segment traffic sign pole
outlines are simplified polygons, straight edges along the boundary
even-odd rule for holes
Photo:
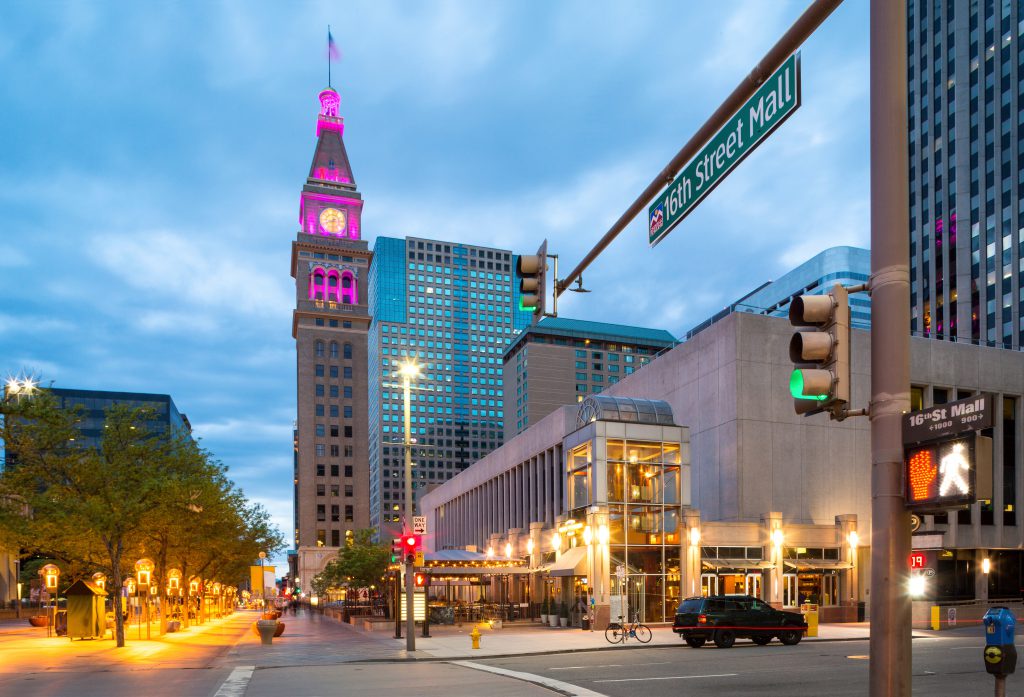
[[[911,550],[910,515],[904,505],[902,415],[910,411],[909,328],[909,249],[906,236],[909,224],[907,105],[906,5],[892,0],[870,0],[870,26],[871,290],[872,295],[871,378],[872,495],[869,692],[872,697],[909,697],[911,690],[911,606],[905,562]]]

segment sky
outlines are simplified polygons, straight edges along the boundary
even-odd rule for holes
[[[264,504],[288,539],[292,528],[292,430],[296,403],[290,246],[298,230],[299,194],[313,156],[318,93],[327,83],[326,36],[329,24],[342,55],[331,71],[340,97],[347,149],[363,205],[363,238],[417,236],[533,253],[544,238],[566,272],[574,267],[809,4],[808,0],[516,1],[216,2],[190,0],[168,3],[39,0],[0,3],[0,375],[29,373],[56,387],[169,393],[199,437],[251,499]],[[802,106],[653,250],[642,213],[583,275],[591,294],[564,294],[559,303],[560,316],[667,329],[678,336],[754,288],[833,245],[869,245],[867,0],[847,0],[801,49]]]

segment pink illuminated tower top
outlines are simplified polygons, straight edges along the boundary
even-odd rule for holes
[[[339,115],[340,95],[333,87],[327,87],[318,94],[320,105],[316,128],[317,144],[307,181],[303,189],[300,207],[300,225],[303,233],[360,241],[362,199],[357,190],[344,143],[344,119]]]

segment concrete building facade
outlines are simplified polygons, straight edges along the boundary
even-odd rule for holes
[[[320,107],[316,126],[317,143],[309,173],[300,196],[299,230],[291,251],[291,275],[295,279],[296,303],[291,332],[296,341],[297,413],[294,443],[294,550],[289,555],[290,572],[303,588],[309,588],[312,576],[321,571],[329,556],[326,547],[336,552],[350,532],[369,525],[367,430],[367,336],[371,319],[367,303],[367,275],[372,255],[361,235],[362,198],[357,189],[343,141],[344,122],[339,114],[340,96],[330,87],[319,93]]]
[[[582,401],[589,395],[597,394],[650,362],[654,356],[675,345],[675,339],[668,331],[556,317],[547,317],[528,327],[510,343],[502,358],[504,383],[507,387],[504,393],[504,431],[508,437],[521,432],[561,406]]]
[[[677,529],[680,593],[748,592],[784,607],[807,601],[823,605],[823,619],[854,619],[858,603],[870,593],[870,433],[867,418],[833,422],[824,415],[805,417],[795,415],[788,389],[790,324],[779,318],[735,312],[602,393],[600,397],[641,399],[668,403],[675,423],[687,430],[689,445],[689,506],[682,507]],[[1024,481],[1020,409],[1024,386],[1024,354],[1013,351],[916,339],[912,341],[912,377],[915,408],[982,392],[994,392],[1001,416],[993,429],[995,482],[1002,482],[991,502],[979,502],[962,512],[924,516],[914,547],[934,551],[938,573],[924,596],[931,602],[1019,596],[1024,542],[1018,501]],[[428,495],[423,501],[438,545],[484,544],[499,550],[505,542],[530,536],[541,556],[558,551],[550,538],[566,526],[601,525],[573,513],[572,496],[574,409],[566,406],[512,439],[505,446]],[[866,406],[870,380],[869,333],[853,330],[853,407]],[[979,558],[998,560],[999,574],[982,575]]]

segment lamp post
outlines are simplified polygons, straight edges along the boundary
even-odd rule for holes
[[[182,572],[176,568],[172,568],[167,571],[167,592],[168,604],[171,605],[171,598],[175,598],[173,607],[179,607],[180,605],[177,599],[180,598],[182,592],[181,583]],[[172,609],[170,613],[172,619],[175,611]]]
[[[198,593],[201,583],[201,579],[195,576],[191,576],[189,581],[188,588],[188,595],[185,613],[186,623],[186,627],[189,626],[189,618],[192,608],[193,599]],[[201,623],[201,613],[197,611],[197,615],[196,619]]]
[[[136,600],[137,602],[136,589],[136,585],[134,577],[130,576],[123,581],[123,586],[126,596],[124,599],[124,603],[125,607],[128,607],[128,600],[134,596],[136,596]],[[139,626],[139,637],[141,640],[141,623]],[[121,612],[125,612],[123,608]]]
[[[55,564],[47,564],[40,568],[39,573],[42,577],[46,592],[52,595],[53,601],[51,604],[51,610],[46,614],[50,615],[47,632],[48,637],[53,635],[55,627],[57,607],[56,602],[60,570]]]
[[[145,616],[146,630],[146,636],[147,640],[151,638],[151,631],[149,617],[150,588],[152,581],[152,572],[155,565],[149,558],[142,558],[136,561],[135,566],[137,574],[137,582],[140,598],[145,597],[143,611]],[[141,624],[140,626],[140,640],[141,638]]]
[[[411,380],[419,375],[419,368],[413,361],[407,361],[402,364],[399,371],[403,379],[404,433],[405,512],[403,528],[404,533],[408,534],[412,532],[412,519],[414,514],[412,466],[411,405]],[[406,613],[406,635],[407,651],[415,651],[414,620],[414,592],[413,561],[408,555],[405,561]]]
[[[534,620],[534,610],[532,602],[534,577],[533,568],[533,561],[534,543],[531,536],[527,541],[527,567],[529,572],[527,577],[526,592],[527,595],[526,600],[530,620]]]

